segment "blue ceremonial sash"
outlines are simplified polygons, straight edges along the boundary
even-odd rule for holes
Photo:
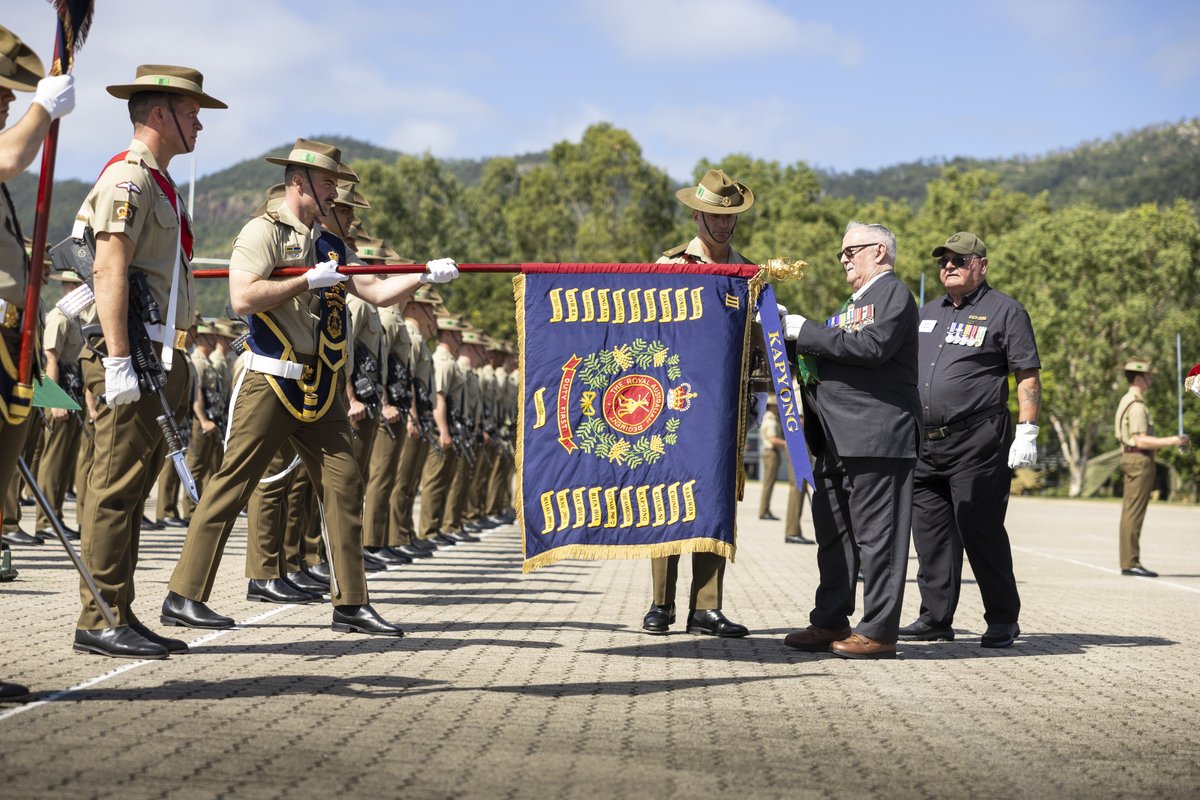
[[[318,331],[318,344],[314,362],[305,365],[303,376],[296,381],[267,374],[263,375],[282,403],[295,418],[308,422],[318,420],[330,409],[337,395],[337,381],[347,357],[345,322],[346,292],[344,282],[318,290],[321,297]],[[296,355],[292,345],[266,311],[249,317],[250,337],[246,343],[254,353],[277,359],[294,361]],[[335,260],[340,264],[345,264],[345,245],[339,238],[326,231],[318,237],[315,251],[320,261]]]
[[[767,358],[776,395],[780,419],[791,465],[799,489],[803,481],[816,488],[807,444],[804,436],[799,395],[793,390],[790,369],[779,318],[777,313],[770,313],[778,307],[772,287],[768,284],[762,293],[760,307],[766,311],[760,313],[760,320],[767,349]]]
[[[746,426],[745,393],[751,311],[757,292],[749,285],[757,266],[691,264],[644,266],[589,265],[526,265],[526,273],[514,279],[521,355],[521,384],[517,446],[519,523],[524,533],[525,572],[565,558],[650,558],[690,552],[710,552],[731,558],[735,555],[735,515]]]

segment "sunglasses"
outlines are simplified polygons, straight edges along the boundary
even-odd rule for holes
[[[957,255],[955,256],[943,256],[939,258],[938,262],[940,269],[945,269],[948,265],[952,265],[957,268],[961,268],[967,265],[974,256],[969,256]]]
[[[865,244],[852,245],[844,248],[838,253],[838,259],[844,258],[851,261],[859,252],[866,248],[879,245],[883,243],[867,243]]]

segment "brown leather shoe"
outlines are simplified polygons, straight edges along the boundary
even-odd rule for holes
[[[862,659],[895,659],[897,654],[895,644],[884,643],[854,632],[848,638],[832,643],[830,650],[833,654],[843,658]]]
[[[788,634],[784,640],[784,644],[791,648],[807,652],[829,652],[831,644],[845,639],[851,636],[851,631],[849,627],[839,630],[827,629],[811,625],[804,630]]]

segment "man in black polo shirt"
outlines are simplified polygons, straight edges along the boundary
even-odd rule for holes
[[[1010,545],[1004,525],[1012,468],[1035,464],[1041,393],[1038,355],[1030,318],[1021,304],[987,285],[986,244],[972,233],[958,232],[933,251],[947,296],[922,307],[919,331],[919,389],[924,420],[924,434],[915,474],[913,500],[913,538],[919,561],[918,582],[922,600],[919,619],[899,631],[901,640],[953,640],[952,623],[960,592],[964,548],[981,592],[987,626],[980,645],[992,648],[1010,647],[1017,636],[1020,600],[1013,571]],[[1012,371],[1016,375],[1019,415],[1015,436],[1011,432],[1007,376]]]

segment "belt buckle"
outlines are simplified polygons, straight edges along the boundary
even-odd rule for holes
[[[936,441],[944,439],[948,434],[948,428],[945,426],[935,428],[925,430],[925,437],[927,441]]]
[[[179,350],[187,350],[187,331],[178,329],[174,331],[173,348]]]

